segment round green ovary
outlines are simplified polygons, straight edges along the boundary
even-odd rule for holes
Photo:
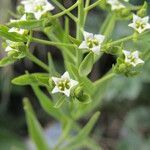
[[[66,89],[69,89],[70,87],[70,81],[68,80],[61,80],[57,85],[60,90],[63,91]]]
[[[98,43],[97,39],[93,39],[89,38],[88,40],[87,38],[87,44],[89,48],[93,48],[94,46],[98,46],[99,45],[99,41]]]
[[[35,8],[35,10],[36,12],[44,10],[43,9],[43,5],[37,5]]]
[[[128,56],[128,58],[130,61],[131,62],[135,63],[136,62],[136,58],[131,54],[132,55]]]
[[[144,23],[139,20],[137,21],[136,22],[136,28],[139,28],[144,29],[145,25],[145,23]]]

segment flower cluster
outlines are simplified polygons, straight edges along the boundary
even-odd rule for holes
[[[49,11],[53,10],[54,8],[54,6],[49,2],[47,1],[49,0],[33,0],[35,1],[31,0],[24,0],[20,3],[24,5],[25,13],[30,13],[34,14],[34,16],[37,20],[41,19],[42,15]]]
[[[117,10],[119,10],[126,7],[119,1],[117,0],[107,0],[107,3],[110,4],[112,11]]]
[[[115,55],[119,56],[116,64],[114,67],[115,73],[122,73],[128,76],[136,74],[138,66],[141,66],[144,62],[140,57],[138,51],[133,51],[123,50],[124,48],[117,45],[113,45],[111,40],[107,42],[108,38],[107,35],[98,34],[94,34],[83,30],[83,41],[82,37],[79,39],[75,39],[79,44],[73,43],[72,46],[78,46],[77,50],[79,51],[83,50],[83,54],[85,52],[89,53],[85,56],[77,56],[77,60],[83,57],[83,61],[82,58],[79,65],[77,62],[79,76],[87,76],[91,71],[96,57],[96,59],[100,57],[100,53],[105,52],[109,54]],[[5,51],[7,52],[10,57],[13,53],[13,58],[22,58],[26,56],[28,48],[28,44],[30,29],[32,30],[36,24],[41,23],[40,25],[44,28],[46,23],[51,23],[49,19],[52,15],[48,12],[53,10],[54,6],[47,0],[21,0],[21,6],[23,9],[20,14],[21,14],[20,20],[17,18],[16,20],[12,19],[10,20],[10,24],[16,24],[8,29],[8,33],[15,34],[22,37],[25,37],[26,41],[18,41],[16,40],[12,41],[9,39],[4,42]],[[136,32],[140,33],[136,35],[138,35],[148,29],[150,29],[149,18],[148,16],[140,16],[137,11],[137,15],[132,13],[132,11],[127,8],[126,4],[129,0],[124,0],[124,2],[117,0],[106,0],[105,2],[110,12],[110,7],[111,5],[112,17],[115,13],[117,19],[117,13],[120,14],[127,11],[130,19],[133,15],[133,22],[127,26],[132,27]],[[61,93],[68,97],[72,96],[73,97],[76,93],[80,93],[81,88],[80,86],[76,87],[79,83],[79,82],[70,78],[68,71],[66,71],[60,78],[52,76],[51,79],[53,82],[53,88],[51,91],[52,94],[57,93]],[[67,43],[58,43],[64,46],[68,44]],[[87,95],[81,92],[83,97],[87,97]],[[45,70],[49,70],[46,65],[44,65]],[[145,9],[147,5],[145,5],[140,9]],[[28,20],[31,24],[31,26],[28,26]],[[81,99],[77,94],[76,98]],[[74,94],[70,93],[74,90]],[[36,40],[41,42],[41,39]],[[60,14],[55,16],[61,16]],[[47,41],[43,43],[49,43]],[[20,28],[20,24],[22,25]],[[77,55],[81,53],[79,52]],[[38,62],[37,64],[39,64],[39,60]],[[104,33],[106,32],[101,32]]]

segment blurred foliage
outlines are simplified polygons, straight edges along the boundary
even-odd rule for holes
[[[3,150],[26,150],[26,149],[23,139],[21,138],[17,135],[13,133],[11,132],[13,131],[8,131],[8,130],[4,128],[0,128],[0,149]]]
[[[150,109],[147,107],[140,107],[132,110],[128,113],[125,119],[124,124],[121,130],[122,137],[120,141],[119,139],[117,146],[116,144],[116,150],[149,150],[150,146],[150,113]]]

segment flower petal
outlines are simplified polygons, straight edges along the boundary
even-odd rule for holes
[[[89,38],[93,39],[94,36],[93,33],[91,33],[84,31],[84,33],[83,33],[85,41]]]
[[[8,45],[5,49],[6,52],[14,50],[14,49],[9,46]]]
[[[132,51],[132,56],[133,54],[134,58],[138,59],[139,57],[139,52],[138,51],[134,51],[133,53]]]
[[[96,55],[98,55],[100,54],[100,46],[96,46],[91,49]]]
[[[52,91],[52,93],[56,93],[60,92],[60,90],[56,85]]]
[[[71,79],[70,82],[71,86],[70,84],[70,88],[74,87],[75,86],[79,83],[78,81],[74,80]]]
[[[132,53],[130,51],[124,50],[123,51],[123,52],[125,56],[128,56]]]
[[[68,97],[70,96],[70,89],[67,89],[62,92],[63,93]]]
[[[57,85],[57,84],[61,79],[62,78],[52,77],[53,82],[54,80],[55,85]]]
[[[47,11],[50,11],[54,9],[55,8],[51,3],[47,3],[45,7],[46,12]]]
[[[95,34],[94,37],[95,38],[97,39],[99,43],[102,43],[104,41],[105,37],[104,35],[99,34]]]
[[[136,21],[141,20],[141,19],[142,18],[137,15],[133,14],[133,20],[134,24]]]
[[[149,16],[145,16],[147,17],[142,18],[142,21],[147,24],[149,19]]]
[[[84,41],[80,44],[79,48],[82,49],[87,49],[88,47],[86,43],[86,41]]]
[[[70,77],[68,72],[67,71],[60,77],[63,79],[69,79],[70,81]]]
[[[139,64],[143,64],[145,62],[143,60],[139,58],[139,59],[136,60],[136,65]]]

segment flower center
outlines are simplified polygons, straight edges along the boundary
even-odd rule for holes
[[[87,40],[87,44],[89,48],[93,48],[94,46],[98,46],[99,45],[99,41],[98,43],[97,39],[93,38],[95,39],[88,38]]]
[[[64,80],[59,81],[59,83],[57,85],[60,90],[63,91],[66,89],[69,89],[70,87],[70,81],[66,79]]]
[[[135,63],[136,59],[131,53],[130,57],[129,55],[128,58],[131,62]]]
[[[45,3],[41,4],[35,6],[35,10],[36,12],[41,11],[44,9],[44,4]]]
[[[139,28],[144,29],[146,24],[145,23],[140,21],[139,19],[137,22],[136,20],[136,28]]]

